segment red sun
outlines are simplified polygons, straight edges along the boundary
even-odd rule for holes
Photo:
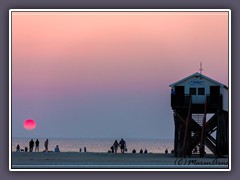
[[[26,119],[23,125],[26,130],[32,130],[36,128],[36,122],[35,121],[31,119],[27,119],[27,121]]]

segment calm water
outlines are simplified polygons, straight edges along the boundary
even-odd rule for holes
[[[88,152],[106,152],[109,150],[113,143],[115,139],[77,139],[57,138],[49,138],[49,151],[54,150],[55,146],[59,145],[61,151],[64,152],[79,152],[80,147],[83,150],[84,147],[86,147]],[[145,150],[146,148],[149,152],[156,153],[163,153],[167,148],[170,152],[173,148],[173,140],[151,139],[123,139],[126,141],[128,152],[133,152],[131,151],[135,148],[138,153],[141,149]],[[18,143],[19,144],[21,149],[23,149],[26,145],[29,149],[29,144],[30,138],[12,138],[12,151],[16,151],[16,147]],[[45,138],[39,138],[40,144],[40,151],[44,151],[44,144]],[[119,141],[121,139],[117,139],[119,143]],[[34,141],[37,139],[33,139]]]

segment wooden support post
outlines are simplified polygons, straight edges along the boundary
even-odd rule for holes
[[[186,120],[186,112],[184,111],[175,111],[174,113],[175,129],[175,133],[174,148],[174,152],[176,153],[174,153],[176,157],[179,157],[183,156],[183,149],[184,139]],[[185,117],[185,121],[184,119]]]
[[[218,110],[217,113],[217,126],[216,143],[216,154],[220,157],[229,153],[228,150],[228,145],[229,147],[228,140],[228,113],[221,110]]]
[[[221,123],[220,125],[221,119],[221,113],[219,109],[217,112],[217,126],[216,141],[216,155],[220,157],[222,156],[221,153]]]
[[[203,157],[205,153],[205,142],[204,144],[205,138],[205,128],[206,120],[203,120],[202,130],[201,135],[200,150],[200,157]]]
[[[179,119],[175,111],[174,113],[174,122],[175,126],[174,139],[174,156],[177,157],[178,155],[178,151],[179,145],[178,147],[179,139]]]
[[[190,100],[189,104],[188,113],[186,120],[185,127],[184,137],[183,146],[183,155],[185,158],[188,153],[189,149],[189,139],[190,137],[189,138],[190,129],[189,131],[190,127],[189,128],[192,117],[191,111],[192,99],[190,95]]]
[[[200,157],[203,157],[205,153],[205,141],[206,135],[205,131],[206,123],[207,106],[207,100],[205,100],[205,104],[204,113],[203,120],[202,129],[201,136],[200,151]]]

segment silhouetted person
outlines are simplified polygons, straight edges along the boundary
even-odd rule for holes
[[[111,153],[114,153],[114,147],[112,145],[111,147],[110,150],[111,148]]]
[[[45,148],[45,152],[48,152],[48,143],[49,143],[47,138],[44,144]]]
[[[32,152],[33,152],[34,142],[32,138],[31,141],[29,143],[29,151]]]
[[[86,147],[84,147],[84,152],[87,152]]]
[[[143,153],[143,150],[141,148],[140,153]]]
[[[165,152],[165,154],[168,154],[168,149],[166,149]]]
[[[79,152],[82,152],[82,149],[80,147]]]
[[[134,149],[133,148],[132,153],[136,153],[136,150]]]
[[[115,140],[113,145],[114,151],[114,153],[117,153],[118,148],[119,144],[118,144],[117,140]]]
[[[20,152],[20,145],[18,144],[16,148],[16,152]]]
[[[25,152],[28,152],[28,148],[26,146],[25,148]]]
[[[122,138],[119,143],[120,149],[121,149],[121,153],[124,153],[126,147],[126,143]]]
[[[172,149],[171,152],[171,154],[174,154],[174,149]]]
[[[35,152],[39,152],[39,141],[38,138],[35,142]]]
[[[144,152],[146,155],[148,153],[146,148]]]
[[[56,145],[54,152],[60,152],[60,150],[58,145]]]

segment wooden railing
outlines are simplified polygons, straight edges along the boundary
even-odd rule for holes
[[[190,95],[171,95],[171,106],[174,107],[184,106],[189,107],[190,97]]]
[[[189,106],[189,104],[191,96],[188,94],[184,94],[186,95],[171,95],[171,106],[173,109],[178,108],[188,108]],[[222,107],[222,95],[206,95],[207,106],[209,107],[220,108]],[[205,105],[205,102],[202,104]]]
[[[222,107],[222,102],[223,100],[222,95],[206,95],[207,105],[211,107],[215,107],[220,108]]]

